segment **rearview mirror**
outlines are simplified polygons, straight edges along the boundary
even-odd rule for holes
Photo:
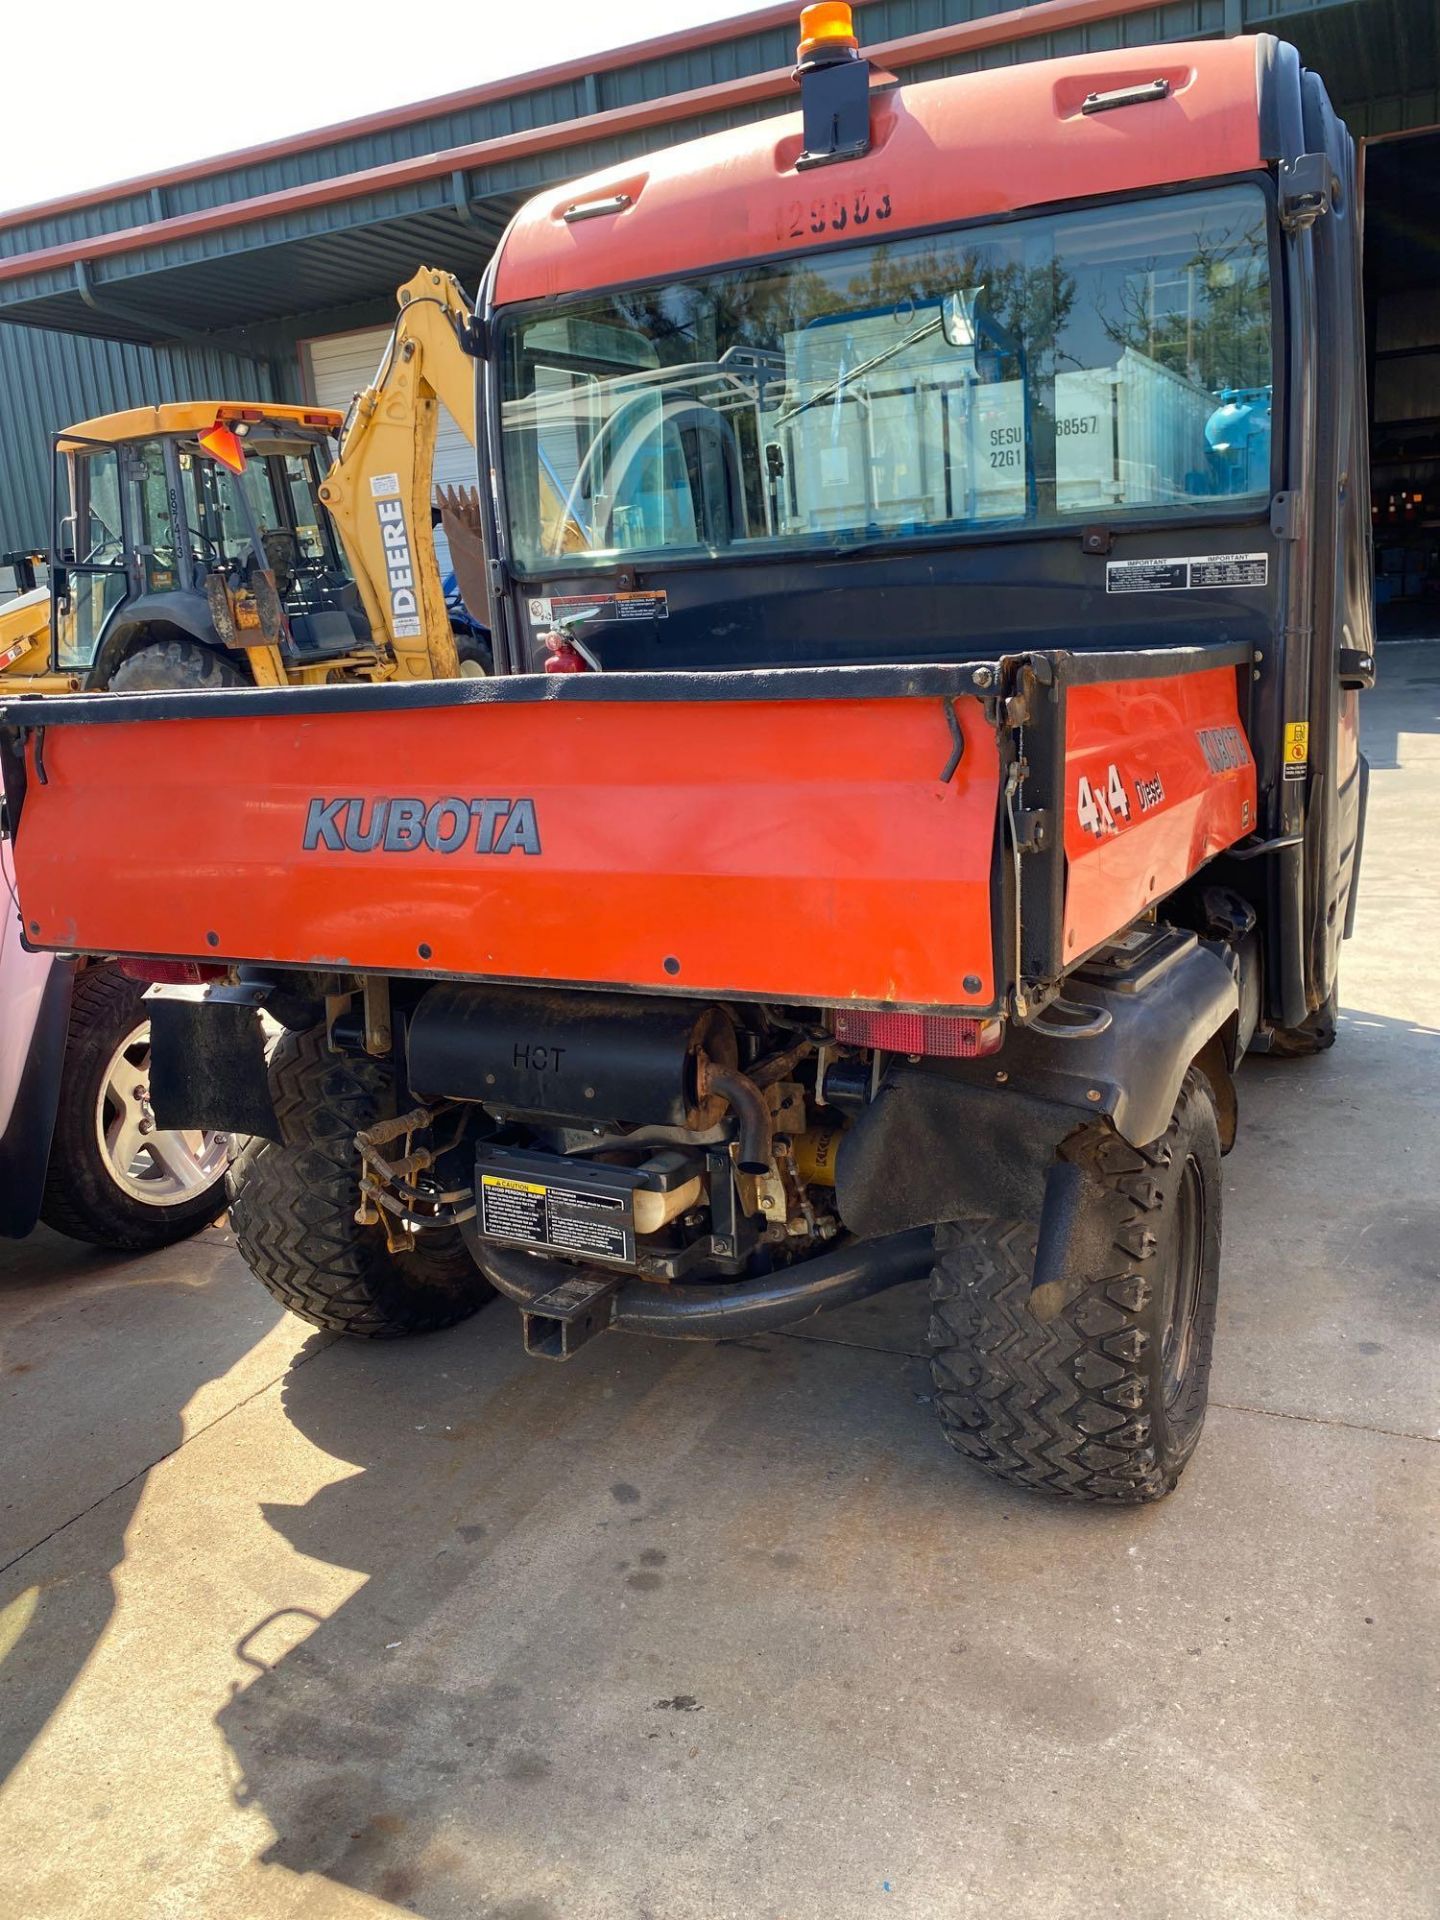
[[[979,302],[986,289],[984,283],[976,287],[954,290],[942,300],[941,321],[943,336],[950,346],[963,350],[974,350],[977,338],[976,314]]]

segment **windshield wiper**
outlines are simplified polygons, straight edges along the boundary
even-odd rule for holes
[[[781,427],[802,413],[842,394],[847,385],[859,379],[942,327],[942,316],[938,315],[918,329],[849,370],[845,370],[828,386],[777,417],[774,427]]]

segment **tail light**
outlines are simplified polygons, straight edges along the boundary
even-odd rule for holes
[[[847,1045],[879,1049],[904,1054],[973,1059],[999,1050],[1005,1033],[1001,1019],[908,1012],[846,1008],[833,1010],[833,1029],[836,1039]]]
[[[141,958],[122,958],[119,962],[120,971],[125,977],[151,984],[195,985],[223,977],[228,970],[225,966],[193,961],[173,960],[156,960]]]

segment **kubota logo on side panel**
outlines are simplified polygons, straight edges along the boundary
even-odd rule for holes
[[[331,799],[316,797],[309,801],[303,836],[304,850],[410,852],[425,847],[445,855],[468,851],[479,854],[542,853],[535,807],[531,798],[437,799],[343,796]]]

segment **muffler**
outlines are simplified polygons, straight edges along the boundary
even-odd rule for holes
[[[731,1018],[721,1007],[682,999],[443,984],[426,991],[408,1022],[409,1087],[425,1097],[475,1101],[507,1113],[597,1124],[646,1124],[705,1129],[722,1120],[733,1089],[725,1077],[738,1066],[737,1039]]]

